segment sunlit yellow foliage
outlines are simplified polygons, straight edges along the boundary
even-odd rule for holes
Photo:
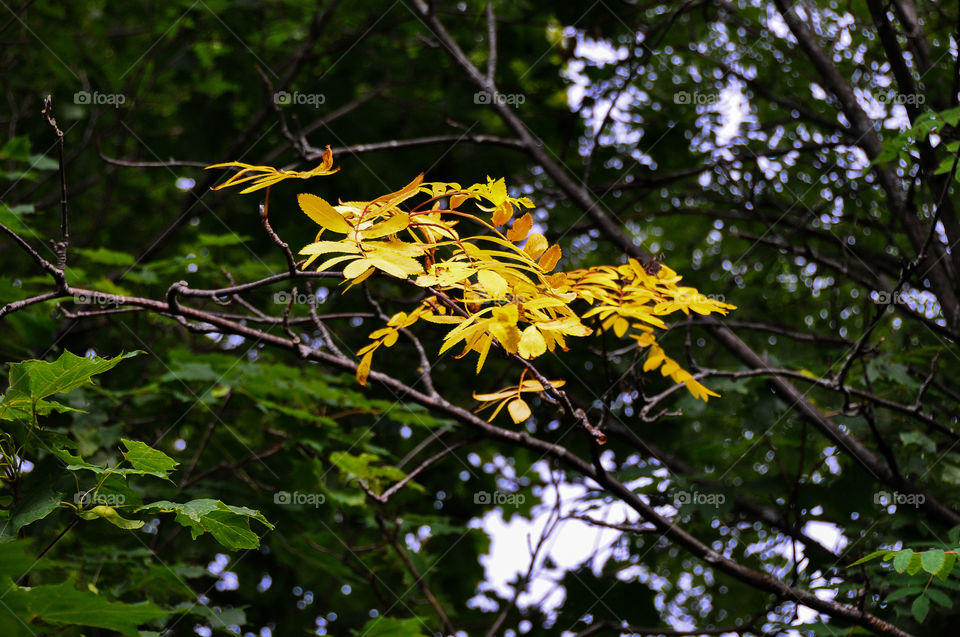
[[[527,379],[521,380],[520,384],[514,387],[508,387],[493,393],[480,394],[474,393],[473,398],[488,405],[482,406],[481,410],[493,405],[497,404],[496,408],[487,420],[491,422],[506,405],[508,412],[516,423],[524,422],[531,414],[530,407],[522,397],[522,393],[537,393],[542,392],[546,389],[540,381]],[[555,388],[559,388],[566,384],[564,380],[550,380],[549,383]]]
[[[370,201],[340,201],[336,206],[311,193],[298,196],[299,208],[320,228],[314,240],[299,251],[307,258],[299,267],[326,270],[337,266],[352,286],[379,272],[427,290],[428,295],[412,312],[394,314],[385,327],[370,333],[371,343],[359,351],[358,380],[365,385],[376,349],[393,346],[401,330],[421,321],[450,326],[438,353],[460,346],[459,358],[477,352],[476,372],[481,372],[492,346],[526,359],[568,349],[568,340],[601,331],[633,339],[641,350],[647,350],[644,372],[656,370],[686,387],[699,400],[716,395],[666,354],[656,341],[656,331],[668,328],[663,318],[673,313],[726,314],[733,306],[705,296],[692,287],[680,286],[681,276],[666,265],[648,270],[635,260],[619,265],[555,272],[563,251],[535,229],[534,204],[526,197],[511,197],[502,178],[464,187],[456,183],[424,182],[421,174],[403,188]],[[331,155],[325,153],[322,165],[306,174],[238,164],[222,164],[244,168],[220,187],[256,180],[246,193],[290,177],[304,178],[333,172]],[[505,405],[514,422],[523,422],[531,412],[521,393],[545,391],[539,381],[522,380],[520,385],[491,394],[476,394],[477,401],[498,405],[494,417]]]
[[[300,172],[296,171],[279,170],[268,166],[257,166],[239,162],[228,162],[208,166],[204,169],[234,167],[242,169],[225,182],[211,189],[216,190],[253,181],[251,185],[240,191],[241,194],[245,194],[269,187],[281,181],[291,178],[307,179],[317,176],[328,175],[336,172],[340,169],[332,167],[333,158],[331,149],[328,145],[321,158],[321,164],[312,170]]]

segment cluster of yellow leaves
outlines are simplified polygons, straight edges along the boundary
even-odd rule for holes
[[[257,166],[239,162],[228,162],[208,166],[204,169],[236,167],[241,169],[226,181],[218,186],[211,188],[217,190],[249,182],[253,183],[239,192],[242,194],[247,194],[273,185],[283,180],[291,178],[308,179],[313,177],[333,174],[340,169],[333,167],[333,159],[331,147],[327,146],[321,158],[321,164],[309,171],[295,171],[281,170],[268,166]]]
[[[493,393],[473,394],[475,399],[486,404],[481,409],[497,404],[496,408],[487,421],[492,421],[506,405],[509,414],[516,424],[526,421],[532,413],[530,407],[522,397],[522,393],[540,393],[546,389],[540,381],[527,379],[521,381],[517,387],[508,387]],[[552,380],[548,382],[555,388],[561,388],[566,382],[562,380]]]
[[[619,266],[601,266],[567,272],[567,285],[578,297],[591,305],[590,309],[582,314],[582,318],[596,317],[601,323],[601,329],[613,331],[616,336],[623,337],[629,332],[640,348],[649,350],[643,370],[647,372],[659,368],[663,376],[668,376],[678,383],[684,383],[693,396],[706,401],[709,396],[720,396],[704,386],[665,353],[656,342],[654,328],[666,329],[666,325],[661,317],[679,311],[687,315],[693,312],[702,315],[717,313],[724,315],[735,306],[705,296],[694,288],[677,285],[682,277],[666,265],[661,265],[654,274],[649,273],[637,260],[630,259],[627,264]]]
[[[357,351],[357,355],[362,357],[357,367],[356,376],[361,385],[365,385],[371,366],[373,353],[381,346],[388,348],[392,347],[397,341],[401,330],[414,324],[421,316],[424,310],[424,306],[420,306],[412,313],[399,312],[389,319],[386,327],[374,331],[368,336],[374,341]]]
[[[673,313],[724,314],[734,306],[705,297],[693,288],[678,286],[681,276],[664,265],[651,274],[632,258],[624,265],[554,272],[562,256],[561,248],[534,229],[533,204],[527,197],[511,197],[502,178],[464,187],[457,183],[424,182],[422,174],[401,189],[370,201],[340,201],[336,206],[313,194],[299,194],[298,202],[303,212],[321,228],[314,239],[299,252],[307,257],[300,267],[324,270],[338,266],[351,287],[378,272],[426,289],[430,293],[413,312],[395,314],[384,327],[370,334],[372,342],[359,351],[358,380],[364,385],[371,368],[373,354],[379,347],[391,347],[397,340],[399,331],[421,320],[453,326],[443,338],[440,354],[460,344],[459,358],[476,351],[478,374],[495,342],[507,352],[529,360],[567,347],[568,337],[585,337],[599,329],[635,339],[641,349],[649,350],[644,371],[658,369],[702,400],[715,395],[665,354],[655,340],[655,329],[667,329],[662,317]],[[244,193],[290,178],[333,173],[332,157],[325,153],[323,163],[308,174],[235,164],[243,169],[220,187],[255,181]],[[505,406],[515,422],[523,422],[531,412],[521,393],[545,391],[538,381],[522,380],[518,386],[475,397],[483,403],[499,403],[494,416]],[[574,304],[587,306],[580,314]]]

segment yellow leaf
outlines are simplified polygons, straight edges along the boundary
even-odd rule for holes
[[[473,393],[473,398],[482,402],[491,402],[514,396],[518,393],[515,388],[508,388],[494,393]]]
[[[427,314],[422,318],[429,322],[440,324],[461,324],[465,318],[458,316],[431,314]]]
[[[391,327],[406,326],[405,321],[407,320],[408,316],[406,312],[401,311],[396,313],[388,320],[387,325]]]
[[[643,367],[643,371],[646,372],[650,371],[658,367],[663,361],[665,357],[663,350],[656,345],[652,345],[647,358]]]
[[[304,213],[319,225],[325,228],[338,233],[345,234],[351,232],[352,228],[342,216],[328,203],[318,196],[307,193],[298,194],[298,202]]]
[[[479,374],[484,364],[492,344],[492,337],[486,336],[482,341],[479,351],[479,355],[476,368],[476,373]]]
[[[494,205],[500,205],[508,199],[508,193],[504,179],[502,178],[495,180],[491,179],[488,175],[487,192],[487,197]]]
[[[368,259],[357,259],[346,266],[343,270],[344,277],[348,279],[354,279],[365,273],[370,268],[371,264]]]
[[[494,210],[492,218],[492,225],[499,227],[504,226],[513,217],[513,207],[509,202],[505,202]]]
[[[477,330],[483,331],[485,328],[483,324],[477,322],[480,316],[486,312],[486,310],[466,318],[458,318],[459,324],[444,336],[445,342],[439,353],[441,354],[448,349],[454,344],[466,338],[473,332]]]
[[[528,237],[524,250],[531,258],[536,259],[538,258],[547,250],[548,244],[547,240],[543,234],[539,233],[533,233]]]
[[[398,191],[382,196],[370,203],[369,207],[373,210],[384,211],[388,210],[416,194],[419,187],[423,180],[423,172],[414,179],[414,180]]]
[[[354,286],[362,283],[369,278],[376,272],[376,268],[371,267],[357,277],[353,279],[351,283],[345,288],[345,292],[350,290]]]
[[[526,239],[533,225],[533,219],[531,213],[527,213],[515,221],[512,226],[507,232],[506,236],[508,240],[516,242],[522,241]]]
[[[695,379],[691,377],[683,382],[689,391],[695,398],[700,399],[707,403],[709,396],[720,397],[720,395],[707,388]]]
[[[377,342],[371,342],[356,352],[357,355],[361,356],[369,352],[376,350],[380,344]]]
[[[432,265],[427,273],[429,274],[418,277],[416,281],[416,285],[423,287],[438,285],[446,287],[459,283],[473,275],[477,270],[470,264],[458,262],[443,262]]]
[[[501,298],[505,296],[509,288],[507,282],[502,276],[491,270],[480,270],[478,273],[478,279],[480,283],[489,295],[494,298]]]
[[[539,380],[527,379],[522,382],[518,391],[525,392],[534,392],[544,391],[544,386]],[[559,388],[564,386],[566,381],[564,380],[549,380],[549,383],[555,388]]]
[[[528,359],[536,358],[546,352],[546,343],[541,333],[536,327],[531,325],[524,329],[519,342],[518,352],[521,357]]]
[[[593,331],[588,327],[582,324],[578,318],[575,316],[564,317],[550,321],[538,322],[537,325],[540,330],[544,331],[561,332],[573,336],[589,336]]]
[[[524,308],[528,310],[532,310],[556,307],[566,306],[566,302],[564,299],[547,296],[539,296],[523,303]]]
[[[552,275],[546,277],[546,282],[553,288],[557,288],[563,285],[566,281],[566,273],[562,272],[559,272]]]
[[[319,241],[305,246],[300,250],[299,254],[306,255],[318,255],[331,252],[336,253],[347,253],[356,254],[360,252],[360,248],[355,243],[346,241],[342,242],[336,241]]]
[[[550,272],[556,267],[562,255],[559,245],[555,244],[545,251],[539,260],[539,265],[544,272]]]
[[[646,332],[638,335],[634,335],[630,336],[637,341],[639,347],[643,348],[652,345],[655,341],[655,336],[651,333]]]
[[[370,370],[372,360],[373,350],[365,353],[357,367],[356,377],[361,386],[366,386],[367,380]]]
[[[617,318],[613,325],[613,330],[617,337],[623,337],[629,328],[629,322],[622,318]]]
[[[484,322],[492,335],[497,338],[506,350],[511,353],[516,353],[519,344],[520,332],[516,325],[518,318],[518,311],[516,307],[512,305],[493,308],[493,317],[489,320]]]
[[[365,240],[395,234],[408,227],[410,222],[409,215],[403,212],[397,212],[385,221],[361,232],[362,238]]]
[[[247,194],[262,189],[289,178],[309,179],[315,176],[328,175],[336,172],[340,169],[332,167],[333,159],[331,149],[328,145],[322,155],[321,164],[309,171],[298,171],[278,170],[269,166],[259,166],[238,162],[229,162],[206,166],[205,169],[229,167],[237,167],[242,169],[218,186],[211,188],[211,190],[218,190],[252,181],[253,185],[241,190],[239,194]]]
[[[378,251],[370,251],[367,261],[379,269],[400,279],[405,279],[410,275],[422,273],[422,268],[419,262],[411,258],[387,251]]]
[[[395,331],[393,328],[388,326],[388,327],[381,328],[374,331],[369,334],[369,338],[374,339],[378,339],[390,333]],[[356,353],[361,354],[364,352],[361,350]]]
[[[492,422],[496,417],[502,409],[508,403],[509,399],[501,401],[493,412],[487,419],[488,422]]]
[[[424,248],[416,244],[393,240],[386,240],[388,241],[374,242],[365,246],[369,249],[381,252],[387,251],[401,256],[412,257],[417,257],[424,254]]]
[[[531,416],[531,411],[527,403],[523,399],[517,398],[508,403],[508,411],[515,424],[519,424],[527,420]]]
[[[323,271],[342,262],[356,258],[355,255],[350,254],[332,258],[320,264],[317,268],[318,271]],[[308,262],[304,264],[304,269],[315,257],[320,255],[317,255],[311,258]]]
[[[671,375],[680,370],[679,364],[677,364],[674,360],[665,357],[664,362],[660,370],[663,376],[667,376]]]

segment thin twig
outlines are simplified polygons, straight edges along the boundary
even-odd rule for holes
[[[487,80],[490,84],[494,84],[494,80],[497,64],[497,33],[496,18],[492,2],[488,2],[486,6],[487,32],[488,54],[486,70],[486,76]]]
[[[61,241],[54,243],[57,256],[57,267],[61,272],[65,271],[69,241],[69,216],[64,155],[64,134],[59,128],[55,119],[52,114],[52,97],[48,94],[44,101],[44,107],[42,112],[47,122],[53,130],[57,139],[58,160],[60,185],[61,227]]]

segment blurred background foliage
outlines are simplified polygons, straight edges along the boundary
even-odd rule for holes
[[[770,2],[494,2],[497,33],[496,85],[540,144],[644,250],[661,258],[690,284],[739,307],[725,322],[770,366],[790,370],[809,403],[927,494],[955,510],[960,473],[957,426],[957,325],[946,316],[922,269],[912,271],[893,303],[881,306],[916,253],[850,124]],[[210,190],[225,174],[200,168],[223,160],[308,168],[284,128],[318,148],[331,144],[340,173],[309,182],[284,181],[271,192],[272,227],[294,248],[309,242],[315,229],[295,206],[295,194],[307,190],[331,200],[367,200],[401,187],[416,175],[468,184],[498,176],[537,203],[536,221],[564,250],[563,268],[624,261],[626,255],[514,140],[512,132],[407,2],[197,1],[19,1],[0,9],[0,65],[5,106],[0,111],[0,217],[49,259],[60,222],[55,139],[39,111],[48,93],[64,136],[72,238],[66,278],[76,286],[161,300],[175,280],[211,289],[286,271],[284,257],[262,230],[255,196]],[[419,406],[249,338],[194,335],[167,317],[138,312],[72,320],[75,304],[50,301],[0,319],[0,353],[5,361],[144,351],[62,399],[80,411],[49,414],[43,426],[68,438],[87,461],[108,465],[120,460],[120,438],[144,441],[180,463],[171,480],[130,480],[141,500],[212,498],[258,510],[274,525],[255,550],[227,551],[208,534],[195,540],[165,516],[131,532],[58,508],[16,531],[34,557],[66,528],[30,581],[56,584],[73,572],[79,588],[126,602],[148,601],[173,613],[140,626],[160,634],[423,634],[442,629],[429,597],[467,634],[484,634],[513,599],[507,586],[492,586],[479,559],[490,550],[488,504],[476,503],[479,492],[523,494],[525,503],[493,515],[534,517],[555,485],[540,454],[486,440]],[[877,547],[957,548],[950,520],[895,501],[897,484],[874,474],[802,417],[796,406],[699,324],[680,322],[662,341],[668,352],[698,368],[725,371],[703,381],[724,396],[704,405],[679,392],[648,414],[645,399],[668,388],[663,378],[642,375],[633,352],[597,340],[541,362],[548,378],[566,378],[569,393],[613,434],[602,452],[604,465],[714,549],[757,571],[867,610],[915,634],[944,634],[955,621],[955,577],[928,584],[949,594],[924,612],[892,600],[921,598],[928,578],[898,574],[877,563],[844,568]],[[804,622],[803,634],[848,634],[849,627],[717,572],[655,533],[618,532],[583,563],[565,572],[541,554],[538,563],[552,576],[550,604],[526,595],[501,623],[498,634],[616,634],[616,625],[741,630],[743,634],[784,634],[791,623]],[[927,70],[902,36],[921,112],[949,112],[934,145],[923,135],[897,137],[912,125],[868,3],[806,2],[816,36],[896,157],[890,166],[926,224],[941,193],[930,169],[952,159],[957,53],[956,6],[920,1],[917,7],[928,48]],[[354,315],[330,323],[345,348],[359,349],[379,323],[362,293],[341,296],[331,281],[316,296],[319,313]],[[436,14],[481,71],[488,56],[485,2],[434,2]],[[510,365],[503,359],[478,379],[471,363],[445,356],[434,367],[442,393],[455,404],[472,406],[471,392],[496,389]],[[68,489],[61,464],[37,449],[29,472],[8,471],[3,493],[7,520],[33,489]],[[0,303],[48,291],[49,280],[4,236]],[[526,430],[590,459],[591,438],[558,422],[552,406],[540,404]],[[382,505],[366,498],[354,478],[386,486],[443,446],[460,447]],[[567,509],[620,524],[608,494],[553,465],[563,483],[584,486]],[[405,379],[416,378],[416,352],[401,340],[394,355],[378,357],[374,368]],[[55,619],[8,612],[4,634],[54,634]],[[370,285],[388,314],[403,309],[409,289],[381,280]],[[291,287],[282,282],[244,297],[269,315],[283,312],[273,296]],[[324,494],[321,506],[286,506],[273,500],[276,491]],[[588,526],[576,519],[559,524],[554,535],[582,538]],[[867,396],[829,386],[853,351],[844,382]],[[374,151],[362,145],[436,137],[445,138]],[[719,507],[681,501],[689,493],[722,497]],[[101,629],[65,628],[55,634],[108,634]],[[259,327],[283,336],[277,321]]]

